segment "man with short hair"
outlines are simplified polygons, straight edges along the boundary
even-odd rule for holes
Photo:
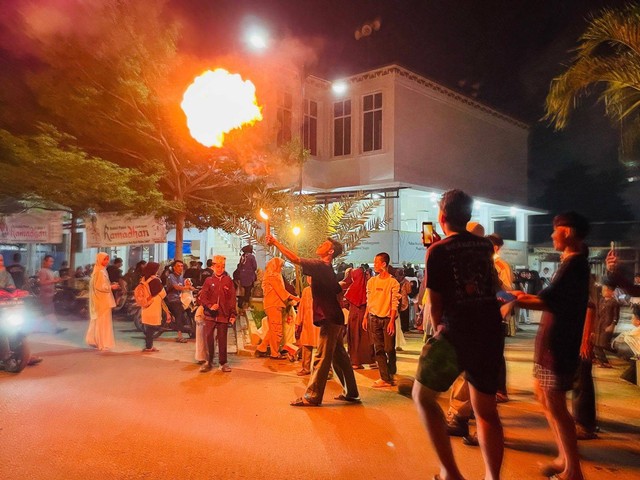
[[[301,258],[270,235],[266,235],[266,240],[268,245],[274,245],[289,261],[302,266],[303,274],[312,276],[313,324],[320,327],[317,354],[314,361],[313,372],[306,391],[303,396],[291,402],[292,407],[321,406],[329,373],[333,365],[337,377],[343,387],[343,393],[334,399],[343,401],[357,403],[361,402],[350,359],[344,347],[344,316],[338,300],[338,295],[342,290],[332,266],[333,259],[342,253],[344,247],[338,242],[329,238],[316,249],[317,259]]]
[[[374,259],[374,269],[377,275],[369,279],[366,286],[367,306],[363,320],[363,329],[370,332],[371,343],[374,347],[375,357],[381,377],[372,384],[375,389],[394,386],[394,376],[396,372],[396,355],[395,344],[396,336],[395,327],[398,305],[400,298],[398,281],[388,272],[390,257],[385,251],[376,255]]]
[[[54,262],[54,257],[51,255],[46,255],[42,262],[42,266],[38,273],[39,297],[40,305],[44,320],[49,324],[47,328],[50,331],[57,334],[66,330],[66,328],[58,328],[58,320],[55,312],[54,303],[54,297],[56,292],[55,285],[64,280],[55,274],[52,269]]]
[[[199,300],[204,310],[204,335],[208,353],[207,360],[199,370],[204,373],[211,370],[215,351],[215,341],[217,337],[220,370],[224,372],[231,372],[227,359],[227,333],[229,325],[233,326],[236,319],[236,295],[234,283],[225,270],[226,262],[226,257],[217,254],[212,260],[213,275],[206,280],[199,295]]]
[[[432,320],[435,334],[424,346],[420,357],[412,394],[420,415],[438,455],[441,470],[437,478],[458,480],[463,478],[454,458],[443,412],[437,401],[439,394],[447,390],[460,373],[464,372],[469,384],[471,400],[477,423],[479,440],[485,464],[485,479],[496,480],[500,477],[504,446],[503,432],[496,405],[497,380],[504,347],[501,316],[497,299],[497,276],[493,261],[493,246],[487,239],[475,236],[465,230],[473,209],[473,198],[459,190],[449,190],[442,195],[438,220],[447,238],[431,245],[426,260],[426,279]]]
[[[177,336],[176,341],[180,343],[186,343],[187,341],[183,336],[183,332],[189,332],[185,325],[185,314],[183,304],[179,295],[184,291],[194,290],[193,286],[185,285],[183,276],[184,264],[181,260],[174,260],[172,267],[172,271],[167,278],[166,287],[167,292],[166,303],[176,324]]]
[[[550,464],[544,467],[542,473],[547,476],[556,475],[560,478],[583,480],[579,459],[575,423],[567,408],[566,391],[571,390],[580,361],[580,349],[589,295],[589,285],[590,269],[583,242],[589,231],[589,224],[585,217],[575,212],[567,212],[554,217],[552,239],[555,250],[562,252],[561,264],[549,286],[536,295],[516,291],[518,306],[543,312],[535,343],[534,360],[534,388],[555,437],[559,452],[557,458]]]
[[[207,259],[206,264],[206,268],[202,270],[202,272],[200,276],[200,286],[204,285],[206,279],[213,275],[213,260],[211,259]]]

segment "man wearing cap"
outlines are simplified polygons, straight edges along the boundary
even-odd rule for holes
[[[218,351],[220,370],[224,372],[231,372],[227,359],[227,333],[229,325],[233,326],[236,319],[236,294],[233,281],[225,270],[226,260],[225,256],[215,255],[213,259],[213,275],[206,279],[203,285],[198,298],[204,310],[204,335],[208,351],[207,361],[202,365],[200,372],[207,372],[212,369],[215,347],[215,340],[217,335]]]

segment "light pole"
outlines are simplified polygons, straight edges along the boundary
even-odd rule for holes
[[[296,284],[295,284],[297,296],[301,296],[302,285],[300,268],[298,264],[294,265],[295,270]],[[294,236],[294,251],[297,256],[298,254],[298,237],[301,231],[300,227],[295,226],[291,229]]]

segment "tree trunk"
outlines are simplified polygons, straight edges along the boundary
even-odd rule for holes
[[[75,271],[75,260],[77,240],[78,236],[77,229],[77,212],[73,211],[71,213],[70,242],[69,265],[69,271],[72,276]]]
[[[181,212],[176,215],[176,222],[175,227],[176,231],[175,236],[175,259],[179,260],[183,260],[184,229],[185,225],[186,213]]]

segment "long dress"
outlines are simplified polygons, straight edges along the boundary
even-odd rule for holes
[[[88,345],[98,348],[100,350],[107,350],[113,348],[115,344],[112,321],[112,310],[115,306],[115,301],[112,294],[111,285],[105,267],[93,272],[90,282],[89,289],[90,322],[85,340]]]

